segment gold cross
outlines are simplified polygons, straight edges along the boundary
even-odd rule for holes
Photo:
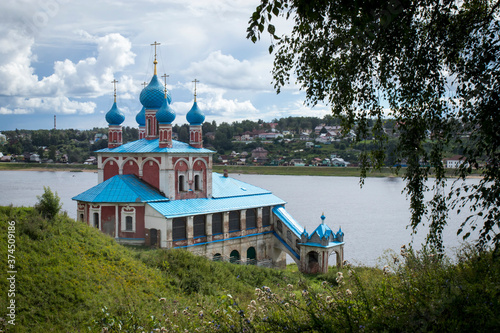
[[[155,48],[155,61],[157,56],[156,50],[156,46],[158,45],[162,45],[159,43],[158,43],[155,41],[152,45],[151,43],[152,47],[154,44]]]
[[[166,73],[160,77],[164,78],[164,83],[165,89],[164,87],[165,95],[165,99],[167,95],[167,88],[166,83],[167,77],[169,77],[169,75],[167,75]]]
[[[196,83],[201,82],[196,79],[193,81],[191,82],[194,82],[194,101],[196,102],[197,93],[196,92]]]
[[[150,44],[155,46],[155,51],[154,66],[154,75],[158,74],[157,73],[157,67],[156,69],[157,62],[156,57],[157,59],[156,47],[157,45],[161,45],[162,44],[158,43],[156,41],[152,44]]]
[[[110,82],[113,83],[114,87],[114,102],[116,102],[116,83],[117,83],[119,82],[115,79],[112,81]]]
[[[142,84],[144,87],[145,88],[147,86],[147,82],[143,82]]]

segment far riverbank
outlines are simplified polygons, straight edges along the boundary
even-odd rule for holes
[[[230,174],[245,174],[276,175],[333,176],[342,177],[360,177],[360,169],[356,167],[305,167],[283,166],[235,166],[213,165],[213,171],[221,173],[226,169]],[[21,163],[0,163],[0,171],[8,170],[17,171],[61,171],[84,172],[97,172],[97,165],[71,164]],[[394,168],[386,167],[379,170],[372,170],[367,173],[367,177],[401,177],[405,172],[405,168],[401,168],[397,175]],[[455,170],[449,170],[446,176],[454,177]],[[470,178],[475,178],[480,176],[480,172],[475,172]]]

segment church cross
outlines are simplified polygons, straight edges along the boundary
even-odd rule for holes
[[[110,82],[113,83],[114,87],[114,102],[116,102],[116,83],[117,83],[119,82],[115,79],[112,81]]]
[[[196,103],[197,92],[196,91],[196,84],[201,81],[198,81],[195,77],[195,80],[191,82],[194,82],[194,99]]]
[[[165,96],[166,98],[167,91],[166,80],[167,82],[167,77],[169,77],[169,75],[167,75],[166,73],[160,77],[164,78],[164,83],[165,89],[164,87],[165,92]]]

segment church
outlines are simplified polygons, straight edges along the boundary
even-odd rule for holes
[[[98,184],[71,199],[77,201],[77,213],[78,219],[114,238],[120,243],[165,248],[182,248],[211,259],[284,268],[286,264],[286,254],[290,255],[304,273],[327,272],[329,255],[336,253],[336,265],[341,266],[344,259],[343,248],[343,231],[333,232],[324,222],[324,215],[319,226],[310,235],[285,209],[285,202],[267,190],[231,178],[227,173],[221,174],[212,171],[212,157],[215,152],[203,147],[202,125],[206,118],[196,101],[196,85],[193,104],[186,116],[189,127],[189,143],[180,142],[172,139],[172,123],[177,116],[171,105],[171,95],[157,77],[157,61],[155,53],[153,78],[140,94],[140,101],[143,107],[136,117],[139,128],[139,140],[122,144],[122,124],[125,119],[116,102],[116,85],[114,96],[114,102],[106,117],[108,124],[108,148],[97,151],[98,171]]]

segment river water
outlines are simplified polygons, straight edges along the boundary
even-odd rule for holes
[[[413,241],[414,247],[419,248],[424,241],[427,230],[424,226],[416,235],[411,236],[411,230],[406,228],[410,220],[409,203],[403,193],[404,183],[400,178],[369,178],[365,180],[365,185],[360,189],[358,177],[287,176],[230,174],[234,178],[269,190],[287,202],[286,207],[290,214],[311,233],[321,222],[320,216],[324,213],[326,217],[325,223],[336,232],[341,227],[345,235],[345,259],[356,264],[371,266],[384,266],[387,249],[398,252],[402,245]],[[0,171],[0,205],[31,206],[37,202],[37,197],[43,193],[43,187],[48,186],[60,196],[64,209],[70,217],[76,218],[76,203],[71,198],[97,184],[97,172]],[[449,226],[445,230],[443,238],[448,254],[452,257],[462,238],[456,236],[456,230],[465,216],[450,213]],[[475,182],[478,180],[467,180],[467,182]]]

